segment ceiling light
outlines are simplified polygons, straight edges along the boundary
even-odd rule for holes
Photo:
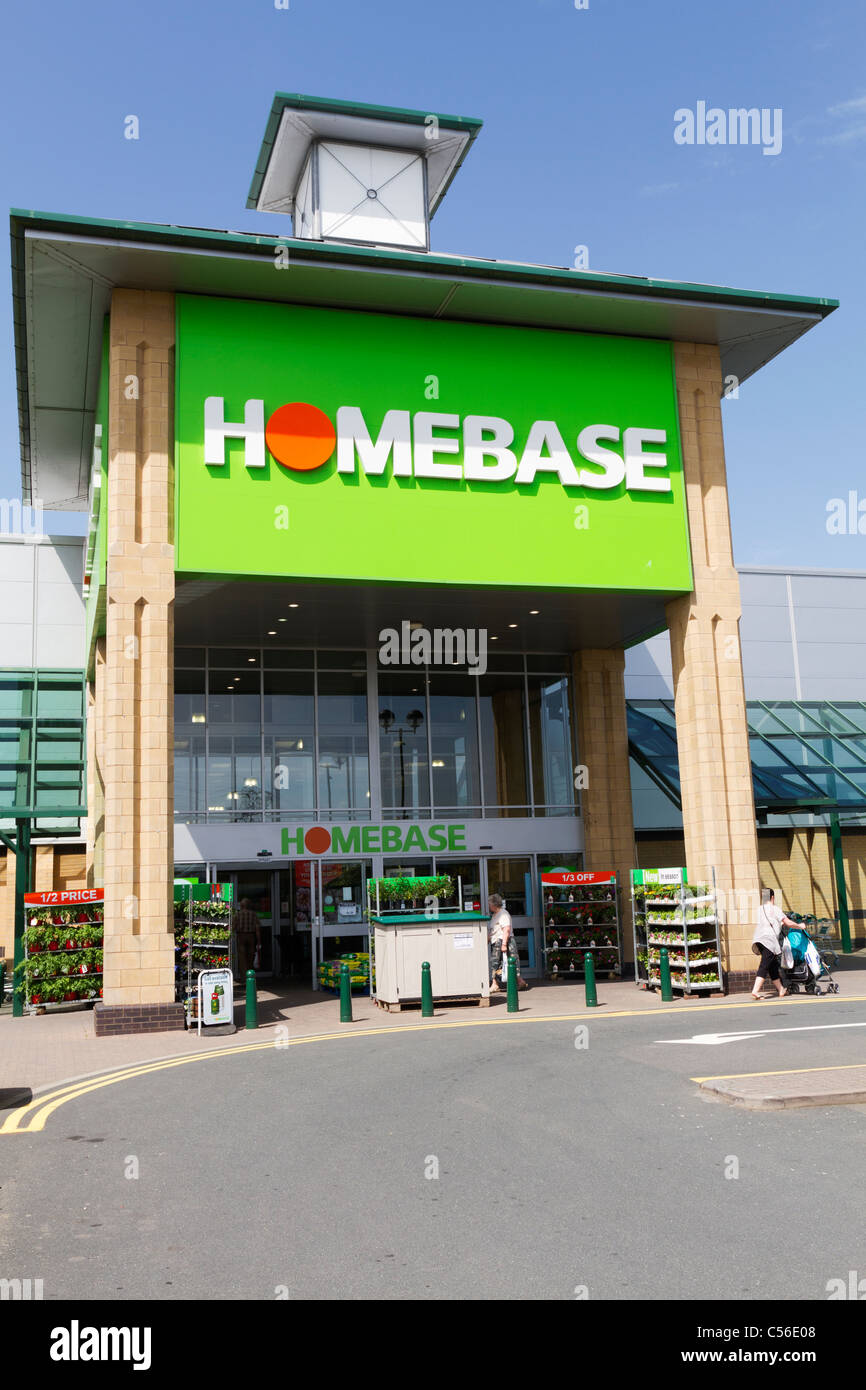
[[[510,629],[516,629],[518,625],[515,623],[513,623],[508,625]]]
[[[498,636],[496,635],[492,635],[489,640],[493,641],[498,640]]]
[[[530,610],[530,615],[538,615],[540,611],[541,610]]]
[[[245,787],[250,788],[256,787],[258,784],[257,780],[253,778],[246,778],[244,784]]]
[[[303,740],[299,739],[297,743],[297,749],[300,751],[304,750],[303,749]]]
[[[250,664],[251,663],[255,663],[256,658],[252,657],[247,659]]]
[[[191,722],[198,724],[204,724],[206,721],[206,716],[203,714],[193,714]]]
[[[444,760],[438,759],[434,759],[431,765],[435,768],[440,768],[444,767]]]
[[[287,621],[287,619],[283,617],[277,619],[278,623],[283,623]]]
[[[274,630],[269,630],[267,634],[267,635],[271,636],[276,635],[276,631]]]
[[[298,603],[291,603],[288,605],[290,609],[296,609],[300,606],[299,605]]]

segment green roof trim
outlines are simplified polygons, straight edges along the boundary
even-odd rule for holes
[[[249,209],[256,207],[284,109],[303,110],[424,126],[429,116],[434,116],[439,126],[444,129],[466,133],[470,136],[467,148],[442,193],[440,202],[484,122],[477,118],[456,116],[442,113],[317,97],[294,93],[276,92],[274,97],[256,163],[246,205]]]
[[[457,272],[487,280],[517,280],[529,285],[571,286],[662,297],[817,314],[823,318],[840,306],[837,299],[785,294],[533,264],[421,252],[352,246],[274,235],[100,219],[17,209],[10,209],[10,226],[13,243],[13,277],[23,276],[23,241],[25,230],[64,231],[81,234],[100,232],[107,238],[123,241],[133,234],[135,240],[193,250],[222,246],[228,252],[287,246],[299,260],[339,262],[373,268],[378,264],[392,268],[404,267],[446,277]],[[20,323],[23,328],[23,279],[13,288],[22,294]]]

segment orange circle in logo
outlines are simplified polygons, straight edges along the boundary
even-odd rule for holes
[[[281,406],[271,415],[266,427],[266,443],[271,455],[285,468],[295,471],[308,471],[319,467],[331,457],[336,443],[336,433],[333,423],[321,410],[309,404],[296,402]]]
[[[331,834],[325,827],[313,827],[304,834],[304,845],[311,854],[323,854],[331,847]]]

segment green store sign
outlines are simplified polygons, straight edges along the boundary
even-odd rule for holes
[[[667,342],[179,295],[177,299],[176,568],[187,573],[539,587],[687,591],[692,584],[671,343]]]
[[[355,855],[380,853],[397,854],[466,851],[466,830],[464,824],[430,824],[388,823],[344,826],[281,827],[281,853],[285,856]]]

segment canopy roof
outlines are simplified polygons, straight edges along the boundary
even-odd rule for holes
[[[755,804],[759,818],[835,812],[866,817],[866,702],[747,701],[747,710]],[[639,829],[675,823],[670,814],[681,811],[680,785],[674,705],[672,700],[636,700],[627,702],[630,755],[638,770],[637,789],[647,808],[647,817],[640,815],[641,799],[636,799]],[[645,796],[650,784],[666,798],[668,822],[660,798]]]
[[[87,506],[104,321],[114,287],[171,291],[320,305],[426,317],[718,344],[724,373],[742,382],[836,308],[837,301],[438,254],[340,245],[247,233],[113,221],[13,210],[11,217],[13,294],[23,499],[40,498],[46,508],[82,510]],[[289,248],[290,273],[274,274],[274,254],[277,247]]]

